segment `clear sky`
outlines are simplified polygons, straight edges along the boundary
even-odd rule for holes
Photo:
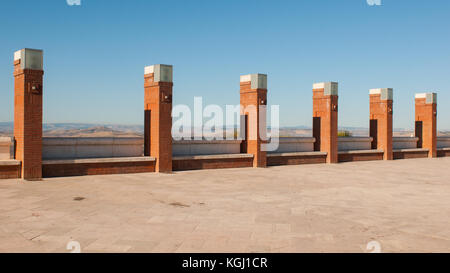
[[[339,126],[369,126],[369,88],[394,87],[394,127],[413,128],[415,93],[433,91],[438,93],[438,129],[450,129],[450,0],[382,0],[382,6],[369,6],[366,0],[295,0],[291,1],[235,0],[159,0],[81,0],[81,6],[68,6],[65,0],[4,0],[0,5],[0,121],[13,121],[13,87],[12,64],[14,51],[25,47],[44,49],[44,123],[71,122],[132,124],[143,124],[143,70],[146,65],[161,63],[174,65],[174,104],[193,104],[193,96],[202,96],[205,104],[239,104],[239,76],[243,74],[268,73],[269,104],[280,104],[281,125],[288,126],[302,125],[311,126],[312,114],[312,86],[313,82],[336,81],[340,82],[339,99]]]

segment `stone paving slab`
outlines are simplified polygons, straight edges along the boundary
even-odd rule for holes
[[[46,179],[41,182],[25,182],[18,180],[0,180],[0,252],[69,252],[65,247],[71,239],[80,243],[82,252],[366,252],[367,242],[378,241],[384,252],[450,252],[450,158],[358,162],[330,165],[326,164],[272,167],[265,169],[234,169],[179,172],[172,174],[137,174],[59,178]]]

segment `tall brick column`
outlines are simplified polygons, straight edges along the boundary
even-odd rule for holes
[[[267,167],[266,151],[261,150],[262,141],[260,128],[264,133],[266,128],[265,120],[262,120],[261,111],[266,111],[267,99],[267,75],[261,74],[252,74],[250,75],[241,76],[240,81],[240,93],[241,115],[245,117],[245,125],[243,124],[240,126],[246,126],[245,131],[246,133],[242,152],[254,155],[253,167]]]
[[[145,154],[156,158],[156,172],[172,172],[172,136],[171,132],[172,124],[172,103],[173,73],[173,67],[169,65],[156,64],[158,65],[149,66],[145,68],[145,99],[144,97],[145,105],[146,122],[151,124],[146,124],[146,128],[150,128],[145,131],[146,150]]]
[[[338,131],[338,83],[334,82],[328,82],[326,83],[318,83],[313,85],[313,135],[316,139],[314,149],[317,151],[327,152],[327,163],[338,163],[338,141],[337,137]]]
[[[43,111],[42,107],[43,103],[43,50],[23,49],[14,53],[14,93],[14,135],[16,143],[16,160],[22,161],[21,178],[27,180],[38,180],[42,179],[42,121]]]
[[[372,149],[384,150],[384,160],[393,160],[393,88],[384,88],[382,89],[370,89],[370,135],[373,139],[372,145]]]
[[[416,94],[415,99],[415,133],[419,140],[418,144],[418,148],[424,148],[429,149],[429,157],[433,158],[437,156],[437,93],[423,93],[421,94]]]

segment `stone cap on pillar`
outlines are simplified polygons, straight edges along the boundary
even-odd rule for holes
[[[15,52],[14,55],[14,62],[20,60],[21,69],[43,70],[43,50],[25,48]]]
[[[241,83],[246,82],[251,82],[251,89],[267,89],[267,75],[265,74],[250,74],[248,75],[244,75],[240,77],[240,81]]]
[[[437,93],[433,93],[429,92],[431,93],[419,93],[415,95],[415,99],[426,99],[426,103],[429,104],[437,103]]]
[[[154,74],[154,82],[167,82],[172,83],[173,81],[173,65],[157,64],[155,65],[145,67],[144,71],[145,75],[150,74]]]
[[[338,95],[338,83],[336,82],[325,82],[321,83],[317,83],[313,84],[313,90],[318,89],[324,89],[324,95]]]
[[[393,100],[393,88],[380,88],[378,89],[370,89],[369,94],[372,95],[379,95],[381,96],[381,100]]]

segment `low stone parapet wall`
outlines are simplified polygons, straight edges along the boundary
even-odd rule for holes
[[[0,160],[7,160],[14,159],[14,142],[13,138],[9,137],[0,137]]]
[[[54,138],[43,138],[43,160],[64,159],[101,158],[126,157],[138,157],[143,155],[144,138],[132,138],[128,137],[116,138],[75,138],[58,137]],[[173,155],[176,156],[201,155],[230,154],[240,153],[240,146],[242,141],[238,140],[184,140],[178,141],[174,140],[172,145]]]
[[[130,173],[155,172],[155,159],[143,156],[144,138],[66,138],[62,137],[50,138],[43,138],[43,176],[48,177]],[[187,140],[177,141],[173,140],[173,161],[173,171],[208,169],[253,167],[253,154],[240,154],[242,140]],[[267,153],[267,166],[311,164],[326,163],[327,152],[314,152],[315,137],[280,137],[278,150]],[[371,150],[372,137],[341,137],[337,139],[339,145],[338,162],[383,160],[383,150]],[[14,160],[14,139],[9,137],[0,139],[0,178],[21,178],[21,162]],[[393,137],[394,159],[426,158],[428,154],[428,149],[416,149],[418,138],[414,137]],[[438,157],[450,156],[450,137],[438,137]]]
[[[372,145],[373,138],[371,137],[338,137],[338,150],[341,151],[365,150],[370,150]]]
[[[279,145],[277,150],[269,153],[285,153],[306,152],[310,152],[314,151],[314,145],[315,141],[316,141],[314,137],[280,137],[279,140]]]
[[[419,140],[419,138],[417,137],[393,137],[393,150],[412,149],[413,149],[417,148],[417,144]]]
[[[437,137],[437,146],[438,150],[440,148],[450,148],[450,137]]]
[[[43,139],[43,160],[66,159],[98,158],[127,157],[136,157],[143,156],[143,150],[144,138],[139,138],[125,137],[121,138],[87,137],[79,137],[75,138],[69,137],[47,137]]]
[[[173,156],[182,156],[205,155],[233,154],[240,154],[242,140],[174,140],[172,146],[172,152]]]

